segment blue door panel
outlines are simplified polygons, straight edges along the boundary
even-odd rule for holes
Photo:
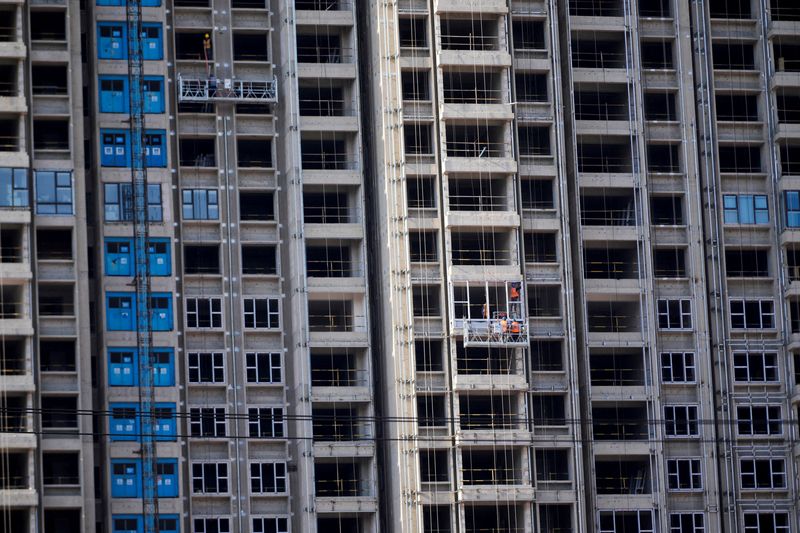
[[[105,273],[109,276],[133,276],[132,239],[122,238],[105,238]]]
[[[108,293],[106,297],[106,306],[107,328],[110,331],[133,331],[135,327],[135,308],[134,295],[131,293]]]
[[[98,23],[97,34],[98,32],[98,59],[127,59],[127,48],[125,40],[126,36],[125,25],[121,23]]]
[[[134,386],[138,383],[137,376],[137,370],[135,350],[123,348],[111,348],[109,351],[109,373],[108,380],[110,386]]]

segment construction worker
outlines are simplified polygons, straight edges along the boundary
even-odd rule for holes
[[[515,341],[519,339],[521,331],[521,325],[519,321],[515,319],[512,319],[510,327],[510,333],[511,339]]]
[[[203,37],[203,52],[204,58],[206,65],[207,73],[209,74],[211,73],[209,65],[209,59],[211,56],[212,43],[210,35],[211,34],[205,33]]]
[[[490,316],[490,310],[488,302],[483,304],[482,309],[482,317],[487,320]]]
[[[520,291],[521,285],[516,282],[511,283],[509,291],[509,297],[512,302],[520,301]]]
[[[218,85],[217,79],[213,72],[209,75],[208,84],[208,94],[210,98],[216,96]]]

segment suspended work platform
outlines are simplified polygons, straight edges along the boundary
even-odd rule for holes
[[[523,285],[521,281],[496,282],[480,282],[476,284],[457,285],[453,287],[454,295],[454,328],[462,330],[464,347],[491,346],[522,347],[529,345],[529,332],[528,321],[524,310]]]
[[[260,81],[227,79],[219,80],[213,77],[203,78],[186,78],[178,76],[179,102],[238,102],[261,103],[277,103],[277,79]]]

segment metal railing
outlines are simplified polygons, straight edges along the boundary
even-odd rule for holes
[[[467,141],[449,140],[445,142],[446,152],[449,157],[467,157],[471,158],[494,157],[505,157],[509,152],[509,147],[508,143],[502,142],[480,141]]]
[[[612,52],[608,51],[592,52],[572,51],[572,64],[573,68],[615,69],[625,69],[625,54],[622,52]]]
[[[499,104],[503,102],[503,98],[505,91],[497,89],[490,89],[477,87],[473,88],[450,88],[444,87],[444,103],[486,104]]]
[[[310,331],[315,332],[362,332],[366,331],[366,317],[344,314],[327,314],[309,313],[308,318]]]
[[[470,35],[459,35],[443,34],[441,37],[441,49],[446,50],[479,51],[486,51],[499,50],[500,44],[500,36],[468,34]]]
[[[309,46],[297,46],[297,57],[299,63],[326,64],[344,64],[353,62],[354,54],[353,49],[349,48],[337,47]]]
[[[301,156],[302,160],[302,168],[305,170],[356,170],[358,167],[358,160],[348,159],[349,154],[341,153],[317,153],[303,152]]]
[[[311,378],[312,386],[325,387],[345,387],[366,386],[368,383],[368,372],[363,369],[320,368],[315,369],[311,369]]]
[[[272,103],[277,102],[277,79],[257,81],[251,80],[216,80],[212,78],[185,78],[179,75],[179,102],[188,102],[230,101],[235,102],[257,102]]]
[[[343,116],[350,115],[349,109],[345,108],[345,99],[300,99],[299,104],[300,116],[315,116],[322,117]]]

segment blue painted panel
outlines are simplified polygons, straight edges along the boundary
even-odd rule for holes
[[[126,31],[124,23],[99,22],[97,26],[98,44],[98,59],[127,59]]]
[[[124,238],[105,238],[105,274],[109,276],[133,276],[133,268],[132,239]]]
[[[141,476],[139,473],[139,460],[129,459],[117,459],[111,461],[111,495],[115,498],[135,498],[141,494]]]
[[[136,325],[134,293],[107,293],[106,298],[106,307],[107,329],[110,331],[133,331]]]
[[[161,23],[142,23],[142,34],[143,60],[159,60],[163,59],[162,28]]]
[[[129,154],[130,154],[128,132],[121,130],[101,130],[100,134],[101,146],[100,155],[101,153],[101,165],[107,167],[125,167],[130,165],[130,161]]]
[[[135,386],[139,380],[137,378],[138,372],[135,348],[109,348],[108,381],[110,386]]]

